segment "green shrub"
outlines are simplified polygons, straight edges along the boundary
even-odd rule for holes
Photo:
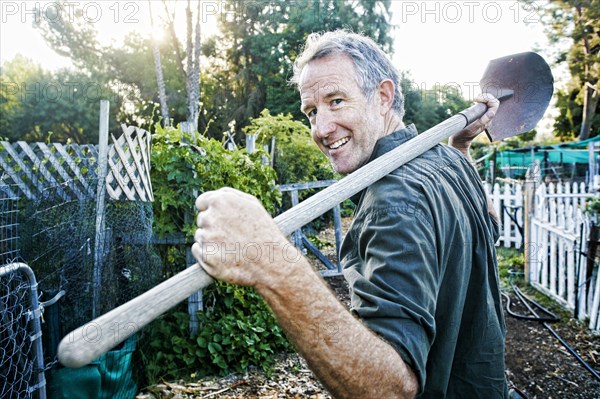
[[[258,151],[253,154],[247,154],[245,150],[226,151],[220,142],[197,134],[195,138],[172,127],[162,129],[158,124],[153,135],[151,158],[152,166],[151,175],[155,200],[155,232],[162,235],[186,231],[191,237],[194,229],[193,223],[186,226],[186,214],[195,215],[194,204],[196,196],[204,192],[228,186],[256,196],[269,212],[273,212],[281,200],[281,194],[274,187],[275,173],[270,166],[262,164],[263,151]]]
[[[184,311],[175,311],[167,314],[148,328],[140,346],[149,382],[156,382],[158,377],[173,378],[185,376],[195,372],[202,374],[241,371],[253,363],[268,370],[271,357],[275,351],[289,347],[266,304],[254,290],[218,283],[204,290],[206,311],[198,315],[200,322],[198,337],[191,337],[189,331],[189,315]],[[156,125],[151,152],[152,169],[151,173],[154,196],[155,233],[161,236],[182,233],[191,241],[195,227],[195,214],[194,203],[197,195],[203,192],[229,186],[256,196],[272,214],[282,199],[280,192],[274,189],[275,173],[271,167],[260,162],[265,151],[259,151],[250,155],[244,150],[226,151],[220,142],[197,134],[195,138],[174,128],[162,128]],[[186,246],[166,246],[161,252],[166,267],[165,276],[178,272],[185,264]]]
[[[186,312],[173,312],[153,324],[148,331],[149,348],[143,351],[149,380],[156,381],[160,378],[170,379],[185,378],[193,374],[199,377],[216,374],[223,375],[232,372],[242,372],[250,366],[260,367],[267,373],[271,373],[274,356],[277,352],[290,349],[290,345],[262,298],[251,288],[234,286],[219,282],[204,290],[205,312],[198,313],[199,323],[199,332],[197,337],[188,337],[189,318]]]

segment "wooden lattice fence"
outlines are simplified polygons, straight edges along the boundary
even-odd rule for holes
[[[0,191],[4,192],[9,198],[25,198],[33,200],[43,197],[49,188],[54,188],[59,196],[66,201],[77,199],[81,200],[95,195],[95,188],[88,183],[95,179],[98,155],[97,148],[93,145],[29,143],[21,141],[12,144],[4,141],[0,145]]]
[[[150,133],[137,127],[122,125],[124,134],[117,138],[111,134],[113,145],[109,146],[108,157],[109,172],[106,179],[106,185],[108,193],[112,199],[120,199],[124,196],[128,200],[154,201],[150,178],[150,153],[151,137]]]
[[[98,164],[99,156],[98,147],[92,144],[28,143],[21,141],[14,143],[3,141],[0,144],[0,192],[10,198],[24,198],[33,200],[44,197],[47,190],[52,189],[65,201],[82,200],[96,197],[96,187],[94,183],[98,178]],[[106,179],[106,189],[111,198],[117,200],[130,200],[153,201],[150,179],[150,151],[151,135],[143,129],[122,125],[123,134],[117,138],[111,134],[113,143],[108,147],[108,163],[109,169]]]

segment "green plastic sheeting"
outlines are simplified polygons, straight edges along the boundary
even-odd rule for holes
[[[135,398],[137,391],[137,386],[133,380],[132,375],[131,358],[136,346],[136,338],[133,336],[126,340],[120,349],[111,351],[103,355],[87,366],[76,369],[62,368],[52,371],[48,377],[48,384],[47,388],[48,398],[55,399],[130,399]]]
[[[546,161],[555,164],[561,163],[564,164],[589,164],[589,153],[587,148],[591,143],[600,142],[600,135],[591,139],[547,146],[537,146],[498,152],[496,156],[496,161],[499,167],[520,167],[527,168],[535,161],[539,161],[542,166]]]

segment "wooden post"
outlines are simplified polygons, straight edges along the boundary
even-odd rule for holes
[[[247,134],[246,137],[246,150],[248,154],[251,154],[255,152],[255,147],[256,139],[257,135],[253,134]]]
[[[191,336],[197,336],[199,327],[199,323],[197,313],[203,310],[202,290],[200,290],[188,297],[188,312],[190,319],[190,324],[189,328]],[[185,122],[180,122],[180,129],[182,132],[190,134],[193,142],[195,139],[195,131],[193,123]],[[196,261],[191,252],[191,248],[189,245],[186,251],[186,267],[190,267],[196,263]],[[184,216],[184,224],[186,225],[193,224],[195,219],[193,214],[187,211]],[[198,195],[198,191],[194,190],[192,195],[196,198]],[[196,177],[196,173],[194,170],[194,177]]]
[[[108,167],[108,133],[109,111],[109,101],[105,100],[101,100],[100,107],[99,130],[99,150],[97,178],[96,201],[95,247],[94,254],[93,285],[93,296],[92,317],[95,318],[100,311],[99,306],[104,248],[105,232],[105,196],[106,190],[105,183]]]
[[[273,169],[274,165],[274,161],[275,153],[276,140],[274,135],[271,139],[270,157],[271,157],[270,163],[271,163],[270,165]]]
[[[301,251],[303,251],[304,247],[302,243],[302,231],[300,227],[299,229],[293,232],[292,234],[294,245]],[[298,190],[292,190],[291,192],[292,208],[298,205],[299,201],[298,192]]]
[[[341,259],[339,258],[340,254],[340,250],[342,242],[342,236],[341,213],[340,205],[338,204],[333,208],[334,224],[336,247],[337,271],[341,273]]]
[[[523,212],[524,234],[524,248],[525,252],[524,267],[524,276],[527,282],[530,282],[530,274],[532,262],[535,262],[534,256],[536,256],[539,243],[532,242],[531,225],[531,221],[534,213],[535,201],[536,183],[541,179],[539,162],[535,162],[531,164],[526,173],[526,181],[524,187],[524,208]]]

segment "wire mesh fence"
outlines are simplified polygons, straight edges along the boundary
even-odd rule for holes
[[[18,243],[19,238],[18,229],[18,198],[11,195],[0,189],[0,265],[7,264],[13,259],[17,259],[19,254]]]
[[[38,363],[39,359],[34,346],[36,340],[40,338],[39,333],[32,325],[31,320],[35,315],[32,300],[31,282],[27,274],[10,264],[0,267],[0,398],[30,398],[39,387],[37,384],[38,376],[41,372],[43,381],[43,363]]]
[[[0,312],[2,316],[0,331],[0,398],[42,398],[33,388],[39,385],[38,372],[46,370],[48,397],[63,397],[65,389],[75,390],[85,397],[131,398],[136,393],[142,371],[134,369],[144,366],[133,362],[133,353],[138,340],[134,337],[85,368],[74,370],[62,368],[56,361],[58,342],[70,331],[109,310],[140,294],[157,283],[163,272],[160,258],[151,244],[153,215],[152,202],[108,201],[101,215],[102,223],[98,223],[96,200],[91,197],[67,199],[61,194],[60,187],[46,187],[36,199],[13,198],[0,188],[0,267],[16,261],[26,262],[36,274],[40,300],[44,302],[44,321],[41,328],[44,352],[43,362],[38,365],[31,336],[40,333],[31,331],[32,317],[30,282],[22,273],[7,273],[0,278]],[[74,381],[96,381],[77,386]],[[95,187],[96,181],[87,181],[88,185]],[[102,237],[102,246],[96,241],[96,237]]]
[[[45,382],[40,320],[41,309],[38,303],[37,285],[33,271],[27,265],[18,262],[20,258],[19,241],[19,199],[0,189],[0,398],[45,398]]]

